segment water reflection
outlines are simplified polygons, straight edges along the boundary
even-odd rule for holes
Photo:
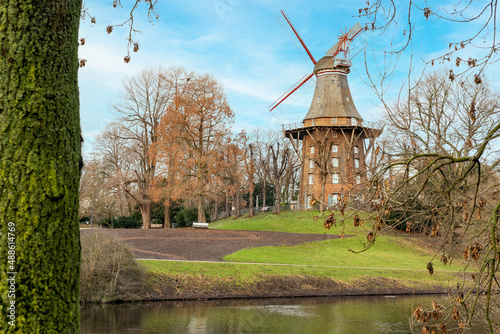
[[[196,334],[215,333],[337,333],[342,334],[377,333],[411,333],[409,326],[409,319],[417,304],[431,305],[432,300],[439,300],[440,296],[422,296],[388,297],[310,298],[242,300],[169,302],[162,302],[116,305],[95,305],[82,307],[82,334],[135,333],[148,334],[189,333]],[[488,332],[475,328],[474,333],[482,334]],[[418,334],[421,330],[421,326],[415,330]]]

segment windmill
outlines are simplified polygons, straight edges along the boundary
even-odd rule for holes
[[[313,72],[306,75],[268,108],[272,111],[301,87],[314,77],[316,77],[315,89],[310,108],[302,122],[283,126],[284,135],[290,139],[296,151],[301,157],[301,170],[298,206],[302,208],[310,208],[312,199],[319,199],[321,211],[326,206],[333,206],[346,198],[362,201],[362,184],[367,181],[366,172],[365,156],[373,146],[374,139],[380,135],[381,130],[366,126],[356,108],[352,99],[346,75],[350,72],[351,63],[349,53],[349,44],[364,30],[358,22],[349,30],[341,33],[336,44],[332,46],[320,60],[316,61],[284,11],[282,9],[281,13],[286,23],[314,65]],[[368,138],[369,144],[365,144]]]
[[[345,33],[341,32],[341,36],[338,37],[338,42],[334,45],[326,52],[326,56],[331,58],[336,65],[342,65],[347,67],[351,66],[348,49],[351,42],[364,30],[358,21],[350,30]],[[312,73],[306,75],[300,80],[269,107],[270,111],[272,111],[286,99],[308,81],[316,74],[317,75],[316,66]],[[291,30],[296,37],[314,65],[318,64],[286,14],[282,9],[281,12],[286,22],[289,26]],[[339,57],[339,55],[343,55],[344,57]]]

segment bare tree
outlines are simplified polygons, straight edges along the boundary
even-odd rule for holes
[[[375,227],[367,239],[366,247],[370,247],[379,235],[385,231],[380,229],[384,222],[390,227],[397,226],[407,231],[417,231],[441,238],[436,240],[436,257],[446,264],[461,255],[467,262],[463,272],[464,277],[470,276],[464,271],[468,268],[476,271],[472,276],[476,282],[472,288],[461,285],[459,293],[460,302],[450,301],[458,312],[456,318],[465,325],[470,323],[475,315],[482,314],[491,330],[499,320],[496,316],[499,310],[491,296],[491,290],[500,288],[496,276],[499,264],[498,257],[498,218],[500,207],[500,163],[498,145],[500,134],[500,105],[499,94],[493,91],[484,83],[471,82],[459,83],[452,81],[446,73],[433,73],[416,83],[408,98],[387,108],[386,115],[388,136],[398,139],[387,146],[383,163],[370,181],[374,198],[379,199]],[[434,270],[432,260],[426,265],[430,273]],[[485,298],[481,297],[480,291],[488,291]]]
[[[283,185],[293,153],[290,147],[290,145],[287,139],[282,137],[280,133],[276,133],[272,139],[272,141],[268,143],[268,152],[270,159],[270,169],[271,181],[275,190],[275,206],[274,211],[278,214],[281,210],[281,205]]]
[[[129,63],[131,59],[130,54],[130,50],[137,53],[139,50],[139,42],[138,35],[140,31],[134,28],[134,21],[136,12],[143,8],[140,8],[141,0],[135,0],[132,5],[129,5],[130,10],[128,14],[128,18],[119,24],[109,25],[106,28],[106,33],[111,34],[115,27],[122,27],[127,25],[129,29],[127,39],[127,54],[124,58],[124,63]],[[150,23],[159,19],[159,14],[157,6],[157,0],[144,0],[144,6],[146,9],[148,19]],[[92,23],[96,23],[97,21],[96,17],[92,15],[88,8],[87,8],[83,2],[80,15],[82,20],[84,20],[88,17]],[[111,4],[113,8],[123,8],[121,0],[113,0]],[[84,67],[87,60],[79,58],[79,66]],[[81,37],[79,44],[82,46],[86,44],[86,38]]]
[[[496,37],[497,25],[497,2],[493,0],[476,3],[469,1],[458,1],[450,6],[446,4],[431,4],[424,0],[420,0],[397,3],[393,0],[376,0],[367,2],[367,7],[359,8],[356,14],[367,19],[366,30],[372,30],[382,35],[390,32],[393,41],[384,53],[389,57],[393,56],[397,57],[406,52],[412,54],[416,53],[411,44],[418,38],[424,38],[430,33],[441,35],[442,27],[447,26],[456,29],[460,29],[461,33],[441,38],[442,47],[440,52],[434,53],[432,57],[425,57],[423,60],[426,65],[435,65],[448,63],[456,66],[455,70],[450,70],[450,78],[458,77],[464,74],[469,75],[474,74],[474,80],[480,80],[481,75],[489,64],[495,63],[499,59],[497,51],[499,44]],[[379,83],[389,83],[394,70],[402,64],[396,59],[386,59],[387,66],[380,74]],[[382,95],[385,90],[382,85],[378,85],[378,92]],[[474,57],[469,56],[468,50],[473,50]],[[413,63],[413,58],[409,57],[409,61]],[[409,67],[414,68],[411,63]]]
[[[465,326],[477,315],[486,321],[491,333],[498,324],[498,301],[491,296],[492,289],[499,289],[495,274],[499,262],[497,257],[498,221],[499,153],[495,151],[500,132],[497,110],[497,93],[488,95],[488,90],[481,87],[487,67],[498,61],[497,22],[497,1],[487,1],[479,3],[468,1],[445,4],[431,4],[426,1],[413,1],[397,3],[392,0],[376,0],[359,9],[358,14],[368,19],[367,29],[378,31],[383,34],[389,31],[395,42],[384,52],[384,64],[390,64],[374,75],[367,64],[368,80],[387,111],[388,120],[396,126],[390,131],[397,134],[396,151],[380,152],[385,158],[385,163],[372,180],[372,190],[380,205],[377,226],[389,215],[396,220],[392,223],[403,225],[409,230],[427,221],[432,234],[442,233],[444,239],[440,256],[444,263],[456,256],[458,247],[464,247],[462,255],[478,272],[474,274],[475,290],[467,290],[452,309],[456,310],[453,317],[460,321],[460,326]],[[429,34],[429,30],[437,32],[451,26],[462,33],[448,35],[441,39],[443,47],[431,56],[422,56],[423,64],[419,64],[413,45]],[[408,59],[408,78],[399,91],[400,101],[394,105],[386,100],[388,87],[395,70],[402,70],[402,59]],[[414,69],[421,67],[426,72],[429,65],[446,68],[447,81],[437,76],[431,81]],[[484,299],[472,291],[487,291]],[[443,93],[453,91],[451,99]],[[428,269],[432,274],[433,266],[429,262]]]
[[[252,133],[252,138],[254,143],[254,147],[256,158],[256,174],[258,181],[262,186],[262,206],[266,207],[266,191],[269,180],[270,174],[270,157],[268,147],[268,141],[270,140],[271,134],[270,132],[264,133],[258,130]]]
[[[206,222],[204,205],[210,179],[215,173],[217,155],[230,133],[229,125],[233,122],[234,116],[222,88],[214,78],[208,75],[196,75],[192,74],[177,91],[175,102],[169,110],[172,116],[171,120],[176,126],[177,132],[176,136],[181,140],[186,150],[188,175],[192,183],[192,189],[198,201],[198,222]]]
[[[248,184],[247,188],[249,193],[249,215],[251,218],[254,214],[254,203],[253,199],[255,187],[255,174],[254,151],[254,143],[247,143],[248,139],[245,133],[245,141],[244,139],[245,147],[245,157],[244,161],[245,163],[245,168],[247,179]]]
[[[178,136],[177,124],[171,121],[170,115],[167,113],[162,117],[160,125],[157,131],[158,141],[154,143],[150,149],[149,154],[156,159],[157,164],[156,168],[157,172],[152,183],[151,194],[154,201],[163,201],[165,209],[164,212],[164,228],[170,228],[170,210],[173,202],[180,199],[184,196],[188,196],[189,192],[187,180],[188,170],[186,163],[188,157],[186,154],[185,145]]]
[[[133,174],[126,182],[125,192],[138,204],[143,220],[143,228],[150,228],[151,220],[151,206],[153,201],[150,192],[152,184],[156,171],[156,157],[150,154],[150,149],[158,140],[157,133],[161,118],[166,112],[169,105],[174,101],[179,84],[187,79],[189,74],[182,68],[173,67],[166,70],[161,69],[155,70],[146,70],[124,82],[124,92],[122,96],[122,102],[114,107],[116,111],[122,114],[121,120],[124,125],[124,132],[121,137],[126,143],[133,162]],[[135,191],[131,190],[130,185],[135,185]]]

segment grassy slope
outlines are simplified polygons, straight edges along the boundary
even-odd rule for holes
[[[320,277],[328,277],[345,282],[351,282],[367,276],[390,277],[403,281],[409,286],[416,286],[422,283],[429,284],[454,285],[459,279],[454,275],[458,270],[457,266],[445,266],[437,260],[433,261],[435,272],[431,277],[425,269],[433,254],[406,237],[380,236],[373,247],[366,252],[355,254],[347,249],[362,250],[365,235],[371,230],[371,224],[365,223],[364,226],[354,227],[351,219],[346,216],[345,224],[341,222],[341,215],[337,214],[338,225],[326,233],[331,234],[345,233],[356,237],[315,242],[296,246],[262,247],[241,250],[226,257],[227,262],[250,262],[259,264],[213,263],[193,263],[150,261],[144,261],[143,265],[152,272],[167,272],[174,275],[205,275],[215,277],[232,277],[251,281],[260,275],[310,275]],[[306,233],[325,233],[321,217],[315,221],[313,217],[319,215],[314,210],[304,212],[285,212],[279,215],[268,213],[261,214],[253,218],[242,217],[225,219],[211,224],[211,228],[219,229],[272,231]],[[273,266],[269,263],[307,265],[305,266]],[[332,266],[339,266],[345,268],[332,268]],[[387,270],[392,268],[397,270]]]

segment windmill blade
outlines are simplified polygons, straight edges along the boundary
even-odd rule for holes
[[[297,32],[284,10],[281,10],[284,20],[282,19],[278,19],[278,21],[285,31],[289,36],[292,41],[300,51],[300,47],[297,45],[296,40],[297,39],[300,43],[313,63],[314,64],[316,64],[316,61],[303,41]],[[292,37],[292,33],[297,38]]]
[[[326,52],[327,57],[328,56],[333,56],[335,57],[340,51],[340,47],[341,41],[339,41]],[[335,52],[335,56],[334,54]]]
[[[341,51],[341,45],[346,44],[344,47],[346,50],[348,46],[363,30],[363,27],[361,26],[359,22],[358,22],[346,33],[339,37],[339,41],[332,47],[326,52],[326,55],[335,57]]]
[[[281,124],[287,124],[294,123],[296,120],[295,114],[299,105],[301,109],[310,107],[310,100],[311,94],[314,90],[316,85],[316,76],[313,76],[308,80],[294,92],[284,101],[275,108],[271,112],[274,116],[281,121]]]
[[[349,40],[350,41],[354,40],[359,34],[363,29],[363,28],[359,22],[357,22],[349,31],[347,34],[347,36]]]
[[[305,76],[291,88],[286,92],[277,100],[271,105],[269,106],[270,112],[274,109],[287,98],[294,92],[298,89],[311,78],[314,74],[315,73],[312,73]]]

